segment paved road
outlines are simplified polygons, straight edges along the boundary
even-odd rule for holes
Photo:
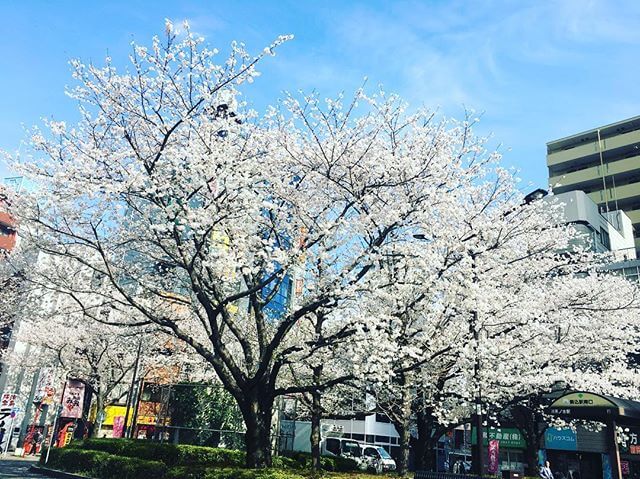
[[[5,479],[28,479],[32,478],[51,479],[51,477],[33,473],[29,471],[30,466],[36,462],[33,460],[11,459],[0,460],[0,478]]]

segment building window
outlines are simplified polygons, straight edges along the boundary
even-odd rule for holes
[[[391,423],[391,422],[387,415],[385,414],[380,413],[376,413],[375,418],[376,422],[383,423]]]
[[[608,232],[604,230],[605,229],[601,227],[600,229],[600,233],[599,237],[602,244],[604,246],[609,250],[611,249],[610,240],[610,238]]]

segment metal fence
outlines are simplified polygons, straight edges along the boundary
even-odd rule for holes
[[[179,426],[161,426],[152,430],[138,429],[138,438],[168,443],[204,446],[240,450],[244,450],[245,446],[244,439],[245,433],[240,431],[200,428],[195,428]],[[271,441],[274,455],[292,449],[293,443],[293,436],[289,434],[281,434],[277,435],[272,435]]]
[[[496,478],[499,476],[482,476],[465,474],[461,474],[441,472],[416,471],[413,479],[479,479]]]

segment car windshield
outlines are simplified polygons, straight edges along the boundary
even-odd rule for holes
[[[383,459],[391,459],[391,457],[385,449],[381,447],[378,447],[376,448],[380,455]]]
[[[350,442],[344,441],[342,445],[342,452],[343,454],[347,454],[356,457],[360,457],[361,455],[361,450],[360,445],[356,442]]]

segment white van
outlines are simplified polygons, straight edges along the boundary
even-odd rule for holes
[[[370,444],[363,444],[351,439],[336,437],[327,437],[322,440],[321,445],[321,454],[324,455],[345,457],[355,460],[362,470],[371,470],[377,473],[396,470],[396,464],[394,460],[383,447]]]
[[[347,457],[355,460],[359,462],[362,455],[362,451],[360,443],[351,439],[336,437],[326,437],[321,442],[321,454],[323,455]]]
[[[397,468],[395,461],[383,447],[374,445],[365,444],[361,444],[362,450],[362,461],[366,466],[367,469],[371,469],[378,473],[393,471]]]

